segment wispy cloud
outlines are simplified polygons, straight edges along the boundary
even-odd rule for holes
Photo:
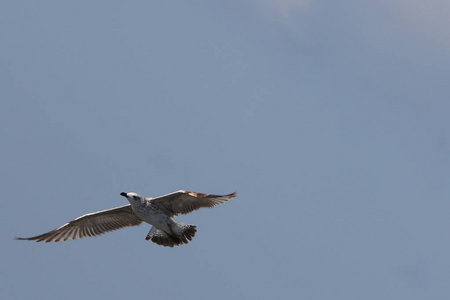
[[[404,26],[408,30],[410,35],[415,35],[433,39],[437,43],[447,48],[450,48],[450,24],[449,20],[450,12],[450,1],[446,0],[429,0],[425,1],[421,0],[410,0],[406,1],[402,0],[379,0],[378,3],[394,12],[392,16],[396,18],[395,22],[400,26]]]
[[[289,18],[293,13],[306,10],[310,7],[311,0],[258,0],[258,2],[261,2],[264,6],[267,9],[275,12],[284,18]]]
[[[450,24],[449,20],[450,12],[450,0],[374,0],[367,2],[361,2],[350,0],[342,0],[343,8],[336,15],[337,23],[342,17],[355,18],[361,23],[362,28],[376,28],[380,34],[386,34],[395,37],[411,38],[433,43],[439,47],[450,51]],[[289,23],[295,19],[303,12],[308,12],[317,1],[311,0],[254,0],[260,8],[273,17],[280,18]],[[325,16],[333,15],[332,9],[336,6],[328,5],[322,1],[315,9],[318,18]],[[368,18],[358,17],[359,14]],[[324,18],[323,22],[330,22]],[[326,11],[325,15],[321,14]]]

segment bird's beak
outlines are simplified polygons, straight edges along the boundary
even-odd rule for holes
[[[120,195],[126,197],[127,197],[127,193],[123,192],[121,192]]]

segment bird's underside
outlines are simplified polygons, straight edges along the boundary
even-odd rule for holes
[[[194,237],[197,230],[195,225],[192,225],[180,223],[183,227],[179,234],[168,234],[162,230],[158,230],[156,227],[152,226],[148,234],[145,239],[150,240],[156,244],[168,247],[172,247],[178,245],[186,244]]]
[[[70,239],[99,236],[104,233],[127,227],[140,225],[145,221],[150,224],[153,225],[145,239],[150,240],[159,245],[171,247],[178,245],[187,244],[194,236],[196,232],[196,226],[173,221],[172,217],[182,214],[186,214],[203,207],[211,208],[215,206],[223,203],[236,196],[236,193],[225,195],[217,195],[197,193],[181,190],[173,193],[154,198],[146,198],[134,193],[121,193],[121,195],[127,198],[130,204],[87,214],[81,216],[49,232],[36,236],[28,238],[23,238],[15,237],[16,240],[30,240],[50,242],[66,241]],[[162,217],[168,223],[163,226],[156,226],[148,221],[155,219],[155,212],[157,217]],[[147,219],[147,213],[151,218]]]

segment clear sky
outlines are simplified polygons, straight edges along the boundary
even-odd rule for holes
[[[448,299],[450,292],[450,24],[450,3],[446,0],[307,1],[303,0],[247,1],[4,1],[0,2],[1,189],[4,197],[0,204],[0,235],[2,242],[0,289],[1,299],[344,299]],[[187,245],[169,249],[144,240],[150,226],[132,227],[93,238],[49,244],[11,240],[13,236],[28,237],[47,232],[83,214],[126,204],[118,193],[132,191],[148,196],[157,196],[180,189],[219,194],[238,191],[238,197],[211,210],[204,209],[178,219],[198,226],[197,236]]]

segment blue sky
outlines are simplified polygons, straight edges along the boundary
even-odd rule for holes
[[[120,299],[138,297],[165,299],[448,299],[450,271],[449,213],[450,209],[450,44],[449,5],[446,0],[418,1],[342,1],[246,1],[130,1],[3,1],[0,5],[0,65],[1,105],[0,116],[2,148],[1,179],[4,199],[1,203],[0,232],[3,242],[0,294],[5,299]],[[187,245],[170,249],[144,241],[150,225],[124,229],[98,237],[50,244],[13,241],[12,236],[32,236],[49,231],[82,214],[126,204],[118,193],[132,191],[148,196],[157,196],[180,189],[219,194],[238,191],[238,197],[212,210],[201,210],[177,219],[198,226],[197,236]]]

